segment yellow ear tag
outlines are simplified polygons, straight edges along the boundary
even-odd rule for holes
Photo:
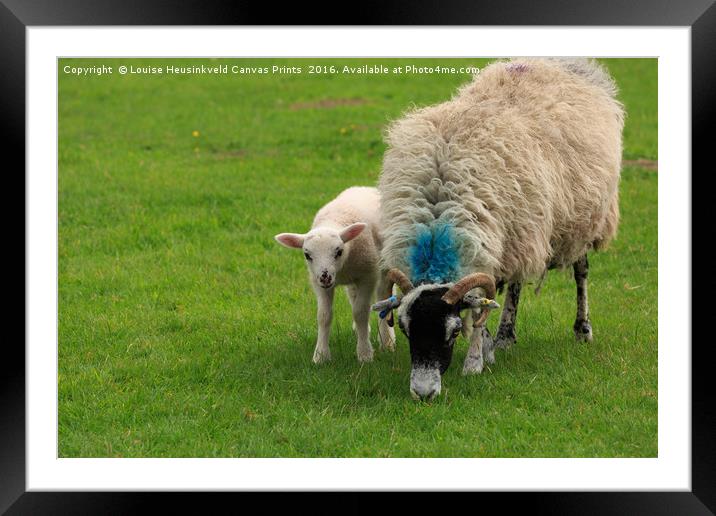
[[[489,309],[495,309],[499,308],[500,305],[495,301],[491,299],[484,298],[481,302],[481,307]]]

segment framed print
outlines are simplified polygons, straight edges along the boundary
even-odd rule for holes
[[[138,491],[339,491],[360,505],[356,491],[465,491],[503,507],[523,504],[559,513],[629,512],[709,514],[714,509],[713,413],[704,350],[694,345],[691,322],[706,317],[690,279],[708,270],[691,248],[704,204],[691,184],[713,110],[711,53],[715,10],[708,2],[693,2],[658,10],[625,1],[612,11],[579,2],[567,13],[509,3],[499,12],[472,6],[416,9],[413,14],[388,4],[381,15],[361,13],[350,26],[285,26],[277,13],[270,26],[258,26],[259,12],[231,5],[177,6],[169,15],[161,2],[150,3],[143,17],[117,4],[6,2],[2,9],[3,62],[9,151],[18,155],[25,168],[25,349],[13,348],[4,384],[2,509],[17,514],[57,511],[135,511]]]

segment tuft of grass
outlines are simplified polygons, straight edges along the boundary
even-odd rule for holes
[[[170,76],[110,75],[90,78],[59,74],[59,454],[64,457],[656,457],[657,453],[657,173],[629,166],[622,173],[620,235],[608,251],[590,256],[590,300],[595,339],[592,344],[575,344],[570,330],[575,314],[575,288],[570,273],[550,272],[538,297],[525,287],[518,320],[518,343],[510,350],[497,352],[497,362],[478,377],[459,374],[468,345],[460,339],[452,366],[443,379],[443,395],[432,403],[414,403],[407,394],[410,364],[406,338],[399,334],[396,353],[377,353],[373,364],[358,365],[348,302],[341,292],[336,297],[330,363],[316,367],[310,362],[316,335],[314,302],[300,254],[277,246],[272,236],[282,231],[306,231],[316,210],[347,186],[375,184],[384,150],[381,129],[412,104],[426,105],[447,99],[468,75],[307,75],[307,65],[405,64],[406,59],[336,60],[329,59],[241,60],[216,59],[211,64],[303,66],[304,73],[278,76]],[[602,60],[616,79],[628,114],[625,131],[625,159],[657,158],[656,59]],[[418,64],[486,65],[484,59],[420,59]],[[120,60],[61,59],[58,65],[120,65]],[[132,60],[134,66],[168,64],[169,60]],[[171,60],[172,64],[199,64],[207,60]]]

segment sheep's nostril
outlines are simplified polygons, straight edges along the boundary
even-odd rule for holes
[[[433,388],[428,391],[424,392],[420,392],[411,387],[410,390],[410,394],[413,399],[417,401],[430,401],[434,399],[438,396],[439,392],[438,388]]]

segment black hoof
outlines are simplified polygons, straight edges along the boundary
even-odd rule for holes
[[[494,339],[494,343],[495,347],[502,348],[508,348],[516,342],[516,334],[513,325],[508,327],[500,327]]]
[[[578,341],[582,341],[591,342],[593,337],[591,323],[587,320],[576,320],[573,328],[575,337]]]

